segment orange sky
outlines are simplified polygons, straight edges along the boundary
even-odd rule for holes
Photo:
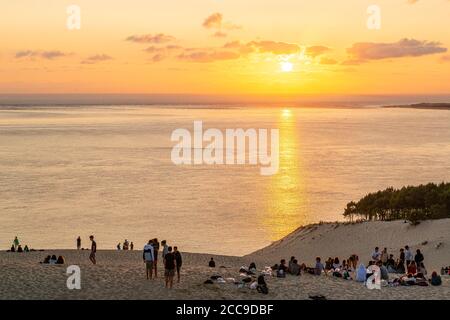
[[[179,0],[162,1],[140,0],[117,1],[93,0],[14,0],[1,3],[0,27],[0,93],[113,93],[265,94],[445,94],[450,92],[450,18],[450,0],[419,0],[412,4],[407,0],[322,0],[312,1],[290,0]],[[73,3],[81,8],[81,30],[68,30],[66,8]],[[369,30],[366,25],[369,15],[366,8],[375,3],[381,8],[381,30]]]

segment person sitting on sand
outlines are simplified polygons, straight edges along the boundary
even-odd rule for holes
[[[25,252],[29,252],[30,251],[28,246],[26,245],[25,244],[24,251]]]
[[[320,276],[323,271],[325,271],[325,267],[324,266],[321,262],[321,258],[320,257],[316,257],[316,262],[314,270],[314,274]]]
[[[289,271],[289,273],[295,276],[300,276],[301,272],[301,267],[298,263],[298,260],[296,259],[294,259],[291,264]]]
[[[39,263],[44,264],[49,264],[50,262],[51,256],[49,255],[41,262]]]
[[[361,282],[365,282],[366,280],[367,272],[366,267],[362,264],[360,264],[357,270],[356,275],[356,281]]]
[[[258,292],[264,294],[268,294],[268,289],[267,285],[265,281],[264,275],[260,275],[258,278],[257,283],[257,288],[256,288]]]
[[[378,262],[376,261],[380,260],[381,254],[379,251],[379,247],[375,247],[375,251],[371,254],[373,255],[371,256],[373,261]]]
[[[420,262],[417,267],[417,273],[420,273],[424,275],[425,277],[427,274],[427,269],[425,267],[423,262]]]
[[[333,259],[332,269],[335,270],[339,270],[341,269],[341,265],[339,261],[339,258],[337,257],[335,257],[334,261]]]
[[[404,274],[406,272],[405,267],[404,261],[402,259],[398,259],[396,264],[396,268],[395,268],[397,273]]]
[[[209,267],[214,268],[215,268],[216,264],[215,266],[215,262],[213,258],[212,256],[209,262]]]
[[[325,263],[325,271],[328,271],[332,269],[333,264],[333,260],[330,256]]]
[[[22,253],[23,251],[23,247],[22,249],[21,245],[18,245],[17,251],[18,253]]]
[[[291,257],[288,264],[288,272],[290,272],[292,263],[294,262],[292,261],[296,258],[293,256],[291,256]]]
[[[379,267],[380,271],[380,274],[381,280],[384,280],[388,281],[389,279],[389,275],[388,270],[383,264],[381,260],[380,260],[375,264]]]
[[[56,255],[52,255],[49,261],[49,264],[56,264],[57,260],[57,259]]]
[[[277,273],[277,277],[282,278],[284,278],[286,274],[287,270],[288,272],[288,266],[287,268],[285,259],[283,259],[280,261],[280,265],[278,266]]]
[[[395,261],[393,257],[394,257],[393,254],[390,254],[388,260],[387,258],[386,264],[385,264],[388,269],[389,269],[389,267],[395,268]]]
[[[15,245],[12,245],[9,251],[11,252],[15,252],[16,250],[14,246]]]
[[[255,262],[251,262],[248,268],[248,270],[247,274],[256,274],[257,271]]]
[[[56,264],[65,264],[65,258],[63,256],[59,256],[56,262]]]
[[[431,285],[436,286],[440,286],[442,283],[441,277],[436,273],[438,272],[433,271],[430,281]]]
[[[417,273],[417,267],[415,261],[411,261],[407,269],[407,273],[413,275]]]

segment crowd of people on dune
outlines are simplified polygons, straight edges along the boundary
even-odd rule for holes
[[[434,270],[429,277],[424,262],[425,259],[423,254],[418,248],[414,255],[408,245],[400,249],[399,256],[396,260],[393,254],[389,254],[386,247],[381,252],[377,246],[370,257],[369,263],[365,265],[359,261],[359,258],[355,253],[346,259],[340,260],[339,257],[332,258],[330,257],[323,262],[321,258],[317,257],[313,266],[308,266],[304,263],[300,263],[293,255],[288,262],[284,258],[278,263],[270,267],[266,267],[262,270],[258,271],[253,261],[248,267],[242,266],[239,271],[240,279],[230,278],[225,279],[219,275],[214,275],[204,282],[206,284],[232,282],[240,287],[248,286],[251,289],[256,289],[262,293],[268,293],[268,289],[265,277],[285,278],[287,276],[300,276],[303,274],[309,274],[315,276],[325,275],[348,280],[354,280],[361,283],[367,284],[371,282],[374,284],[379,281],[380,286],[409,286],[413,285],[426,286],[430,285],[437,286],[442,284],[441,276]],[[450,267],[445,268],[443,267],[441,271],[441,275],[450,275]],[[212,257],[208,265],[211,269],[216,267],[215,261]]]
[[[320,257],[317,256],[314,267],[309,267],[304,264],[299,264],[296,258],[292,257],[287,265],[284,259],[272,267],[275,272],[277,277],[281,278],[289,274],[297,276],[303,272],[318,276],[323,274],[347,280],[354,280],[365,283],[370,279],[375,282],[378,275],[382,284],[391,286],[404,285],[415,285],[426,286],[430,285],[439,286],[442,282],[440,275],[435,271],[432,272],[430,277],[424,263],[425,257],[419,248],[414,255],[408,245],[400,249],[399,256],[395,260],[393,254],[389,254],[386,247],[381,252],[377,246],[371,255],[368,265],[365,265],[359,262],[359,257],[354,254],[347,259],[340,260],[338,256],[334,258],[329,257],[324,263]],[[447,272],[441,270],[441,275],[448,274]],[[392,274],[399,276],[390,276]]]

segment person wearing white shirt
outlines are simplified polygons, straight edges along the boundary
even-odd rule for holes
[[[143,258],[144,262],[146,265],[146,272],[147,280],[152,279],[153,277],[153,265],[155,260],[154,257],[154,251],[153,247],[152,242],[153,241],[149,240],[148,244],[145,245],[143,251]]]

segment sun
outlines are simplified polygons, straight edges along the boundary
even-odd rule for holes
[[[284,72],[291,72],[293,69],[293,64],[289,62],[285,61],[280,63],[281,71]]]

